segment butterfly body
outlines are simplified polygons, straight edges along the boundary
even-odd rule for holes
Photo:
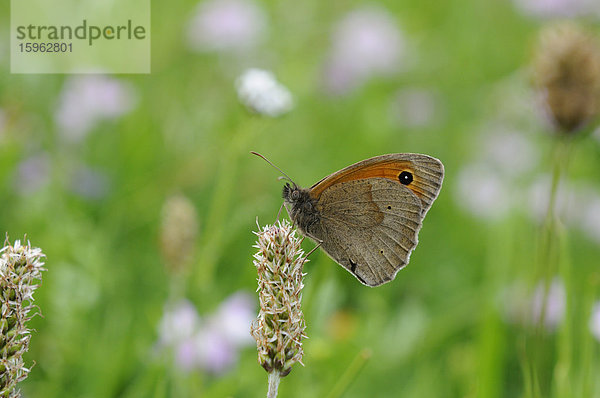
[[[320,232],[321,217],[320,213],[317,209],[317,202],[310,195],[310,190],[305,188],[300,188],[296,186],[292,186],[285,184],[282,195],[284,199],[284,204],[291,218],[295,224],[300,230],[303,235],[308,236],[317,241],[321,241]]]
[[[309,188],[301,188],[296,185],[286,184],[283,189],[284,204],[291,218],[302,234],[318,242],[327,254],[351,273],[362,283],[369,286],[378,286],[391,280],[409,261],[410,255],[418,242],[418,234],[425,216],[439,192],[443,178],[444,168],[440,161],[427,155],[399,153],[379,156],[356,163],[326,177]]]

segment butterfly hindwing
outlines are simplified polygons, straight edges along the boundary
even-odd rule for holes
[[[368,178],[338,182],[322,191],[317,202],[317,209],[321,215],[319,238],[322,242],[322,248],[337,262],[353,274],[365,285],[377,286],[394,278],[397,272],[408,263],[410,254],[417,244],[417,235],[421,225],[423,215],[421,202],[419,198],[403,185],[386,178]]]

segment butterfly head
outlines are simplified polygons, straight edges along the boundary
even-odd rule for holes
[[[300,230],[304,232],[308,231],[309,227],[317,222],[319,218],[319,214],[316,208],[316,202],[311,196],[310,189],[301,188],[282,170],[261,154],[252,151],[251,153],[260,157],[283,174],[278,179],[283,179],[289,181],[283,186],[282,195],[286,209],[290,217]]]
[[[302,195],[301,194],[302,189],[298,187],[298,185],[282,170],[270,161],[265,157],[257,152],[251,151],[251,153],[255,155],[260,157],[272,166],[283,174],[283,176],[281,176],[277,179],[279,180],[283,179],[289,181],[283,186],[282,196],[285,200],[287,208],[287,203],[292,203],[296,202],[300,200]]]
[[[296,200],[299,198],[298,188],[294,183],[294,186],[291,186],[290,183],[286,183],[283,187],[282,193],[282,197],[287,201],[291,201],[293,196]]]
[[[305,216],[311,216],[316,212],[314,202],[310,195],[309,189],[300,188],[295,184],[286,183],[283,188],[282,195],[284,200],[284,204],[292,220],[299,221],[298,218],[302,218]]]
[[[294,183],[293,181],[291,186],[290,183],[286,183],[283,188],[282,192],[282,196],[286,204],[290,204],[293,205],[297,203],[301,200],[303,190]]]

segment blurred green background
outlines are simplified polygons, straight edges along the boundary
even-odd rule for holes
[[[597,32],[600,8],[590,2],[476,0],[368,2],[351,1],[257,2],[215,0],[208,2],[152,2],[152,73],[148,75],[18,75],[9,73],[9,4],[1,2],[0,94],[0,224],[13,240],[26,237],[47,255],[47,272],[35,298],[44,316],[32,319],[33,335],[26,362],[36,364],[21,388],[26,397],[265,397],[267,374],[257,363],[253,342],[236,345],[233,358],[217,371],[205,365],[182,366],[172,355],[178,344],[161,344],[161,323],[168,300],[186,297],[196,309],[202,326],[230,295],[245,291],[256,309],[256,270],[252,264],[255,224],[273,223],[282,200],[279,173],[248,151],[263,153],[302,186],[309,186],[324,176],[366,157],[395,152],[422,152],[441,159],[447,171],[441,194],[428,214],[409,266],[391,283],[374,289],[367,288],[318,250],[305,267],[304,311],[307,326],[304,358],[280,384],[280,397],[508,397],[539,396],[600,397],[600,315],[592,317],[595,302],[600,298],[600,183],[600,133],[576,139],[558,202],[564,211],[558,267],[540,273],[536,263],[541,218],[549,192],[548,180],[556,141],[536,106],[528,67],[538,30],[558,18],[586,15],[584,23]],[[183,277],[175,275],[161,255],[161,225],[165,224],[163,206],[173,194],[187,196],[197,213],[198,232]],[[269,69],[294,97],[293,109],[276,119],[249,112],[239,101],[234,81],[249,67]],[[544,278],[554,281],[545,301],[539,283]],[[542,328],[534,327],[541,308],[547,312]]]

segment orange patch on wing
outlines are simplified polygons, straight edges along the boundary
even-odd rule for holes
[[[411,161],[384,160],[370,165],[362,165],[335,173],[321,180],[311,188],[310,193],[313,198],[318,199],[324,190],[333,185],[344,182],[372,178],[386,178],[394,181],[402,185],[399,180],[399,175],[404,171],[410,172],[413,176],[413,180],[409,185],[404,185],[416,194],[420,198],[424,196],[422,191],[418,188],[419,183],[417,176],[415,175],[413,165]]]

